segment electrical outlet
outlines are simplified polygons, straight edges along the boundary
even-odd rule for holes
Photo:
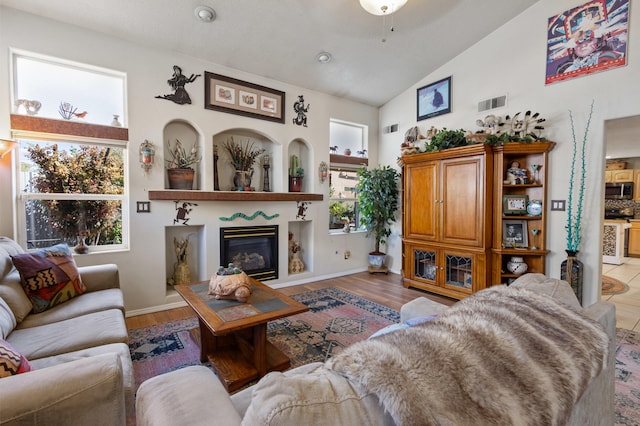
[[[344,259],[349,259],[351,255],[350,251],[348,250],[344,252]]]

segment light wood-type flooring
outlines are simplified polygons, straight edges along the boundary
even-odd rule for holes
[[[354,274],[295,286],[286,287],[278,290],[285,294],[291,295],[303,292],[331,287],[338,288],[395,310],[399,311],[402,305],[418,297],[423,296],[435,301],[449,306],[456,302],[456,300],[425,292],[420,290],[403,287],[400,275],[391,273],[387,274],[370,274],[366,271]],[[154,324],[172,321],[194,315],[190,307],[183,307],[174,309],[130,317],[126,319],[128,329],[146,327]]]

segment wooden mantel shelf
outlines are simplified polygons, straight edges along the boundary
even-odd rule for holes
[[[192,201],[259,201],[263,202],[274,201],[323,201],[323,194],[303,193],[305,192],[293,193],[247,191],[211,191],[188,190],[149,190],[148,194],[149,200]]]

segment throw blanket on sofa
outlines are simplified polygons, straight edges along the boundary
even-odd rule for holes
[[[327,367],[344,376],[366,392],[375,394],[398,425],[561,425],[567,422],[573,406],[589,383],[604,367],[608,349],[608,337],[600,325],[554,299],[525,290],[498,286],[477,293],[459,302],[434,320],[383,335],[351,346],[327,362]]]

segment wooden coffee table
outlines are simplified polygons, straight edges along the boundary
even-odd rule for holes
[[[234,300],[218,300],[212,295],[208,294],[209,281],[186,285],[175,286],[176,290],[198,315],[201,349],[201,363],[209,360],[222,383],[229,392],[237,390],[254,380],[261,378],[270,371],[283,371],[290,367],[290,359],[267,340],[267,322],[284,317],[308,311],[308,307],[256,280],[251,278],[251,295],[246,303],[241,303]]]

